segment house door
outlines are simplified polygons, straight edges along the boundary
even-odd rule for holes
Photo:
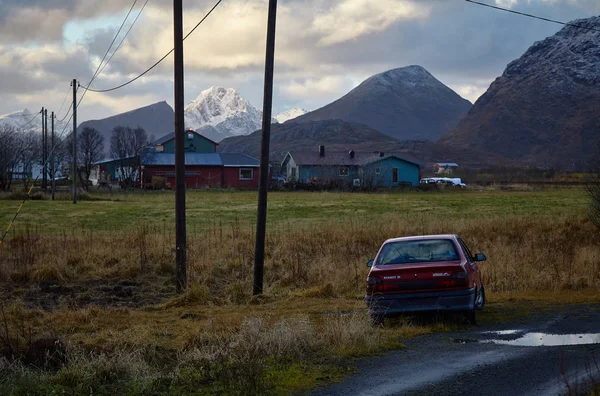
[[[392,179],[393,183],[398,183],[399,179],[399,169],[397,168],[393,168],[392,171]]]

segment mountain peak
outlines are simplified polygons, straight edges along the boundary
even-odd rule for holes
[[[471,104],[435,78],[421,66],[413,65],[383,72],[370,77],[343,97],[332,103],[298,118],[294,122],[304,122],[331,119],[335,119],[364,124],[389,136],[404,140],[411,139],[424,139],[435,140],[456,126],[459,120],[469,111]]]
[[[503,74],[494,81],[486,92],[479,98],[470,112],[457,128],[440,141],[456,147],[466,147],[494,153],[514,160],[527,161],[544,167],[557,166],[572,169],[585,168],[584,164],[595,155],[594,151],[598,140],[598,126],[600,122],[600,112],[596,104],[600,98],[600,32],[589,28],[600,29],[600,16],[574,21],[552,36],[534,43],[521,57],[509,63]]]
[[[206,136],[218,142],[226,137],[237,135],[244,135],[259,129],[262,121],[262,113],[239,95],[235,89],[217,86],[213,86],[201,92],[196,99],[188,104],[185,108],[185,119],[186,127],[191,128],[195,130],[205,126],[211,126],[220,133],[216,135]]]

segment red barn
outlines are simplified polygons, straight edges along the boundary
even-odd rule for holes
[[[187,188],[218,187],[253,189],[258,188],[259,172],[259,161],[252,157],[239,153],[216,153],[217,143],[190,129],[186,133],[185,150],[185,176]],[[108,160],[97,163],[98,180],[102,179],[106,183],[117,182],[123,178],[119,171],[125,167],[135,180],[140,181],[141,186],[147,188],[175,188],[175,157],[174,132],[153,142],[143,156],[141,163],[141,175],[138,175],[135,158]]]

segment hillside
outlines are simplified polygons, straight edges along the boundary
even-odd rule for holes
[[[536,43],[520,58],[510,63],[502,75],[494,81],[488,90],[475,104],[469,113],[456,129],[441,139],[440,143],[457,148],[466,148],[488,151],[511,159],[531,161],[542,167],[558,166],[567,169],[585,169],[589,160],[597,154],[600,135],[600,32],[589,29],[600,29],[600,16],[573,22],[585,28],[567,26],[555,35]]]
[[[271,136],[271,161],[281,161],[289,150],[317,150],[319,145],[325,145],[328,150],[337,150],[373,151],[394,152],[411,152],[420,160],[428,164],[441,161],[456,161],[464,165],[469,164],[476,166],[486,162],[502,162],[501,158],[463,149],[449,149],[436,143],[424,140],[412,140],[400,141],[362,124],[345,122],[341,120],[327,120],[302,123],[292,122],[272,125]],[[222,141],[217,149],[221,152],[241,152],[256,157],[260,155],[261,130],[248,135],[228,138]]]
[[[173,131],[174,125],[174,110],[164,101],[147,106],[106,118],[98,120],[85,121],[78,126],[78,132],[87,127],[91,127],[97,129],[104,137],[105,154],[108,156],[110,149],[110,138],[114,127],[119,126],[128,126],[133,128],[140,127],[144,129],[150,137],[158,138]]]
[[[401,140],[414,139],[434,141],[454,128],[471,107],[471,103],[461,97],[434,77],[426,70],[418,65],[391,70],[372,76],[340,99],[319,109],[297,117],[292,122],[305,122],[332,119],[340,119],[345,121],[364,124],[387,135]]]

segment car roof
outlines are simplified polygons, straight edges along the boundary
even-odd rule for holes
[[[421,240],[436,239],[445,239],[456,240],[459,236],[455,234],[435,234],[431,235],[412,236],[393,238],[387,239],[384,243],[394,242],[409,241]]]

